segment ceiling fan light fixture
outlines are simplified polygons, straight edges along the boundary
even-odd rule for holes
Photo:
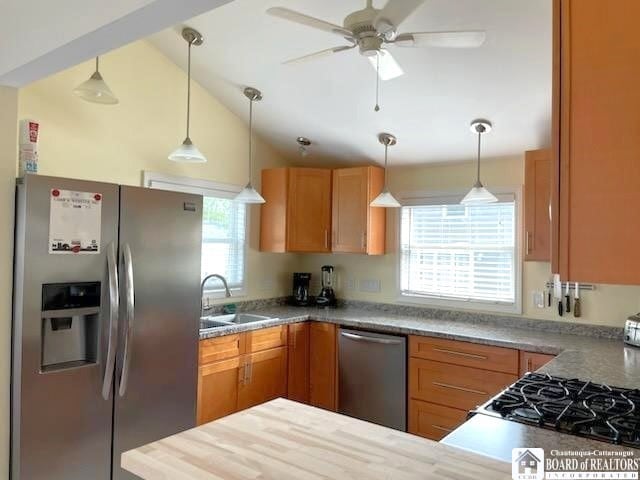
[[[182,31],[182,37],[188,44],[187,88],[186,137],[182,144],[168,156],[168,160],[181,163],[206,163],[207,159],[192,142],[189,135],[190,131],[190,110],[191,88],[191,47],[202,45],[203,41],[203,36],[197,31],[189,27],[185,27]]]
[[[120,103],[118,99],[106,83],[99,71],[99,57],[95,58],[96,69],[89,79],[74,88],[73,93],[80,98],[88,102],[106,105],[112,105]]]
[[[476,182],[473,187],[461,201],[460,203],[464,205],[478,205],[498,202],[498,198],[485,188],[480,179],[481,140],[483,134],[490,132],[492,129],[492,124],[488,120],[478,119],[472,122],[470,126],[471,132],[478,135]]]

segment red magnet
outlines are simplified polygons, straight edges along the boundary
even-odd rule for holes
[[[53,197],[58,197],[60,195],[60,191],[57,189],[53,189],[52,192],[51,191]]]
[[[94,196],[94,200],[96,201],[100,201],[102,197],[101,194],[96,193]]]
[[[80,246],[77,245],[73,247],[72,250],[73,253],[79,253],[81,249]]]

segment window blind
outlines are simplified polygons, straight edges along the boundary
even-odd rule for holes
[[[401,212],[401,241],[400,276],[401,294],[467,301],[478,301],[513,305],[516,300],[516,209],[514,201],[503,201],[493,204],[467,206],[456,204],[404,206]]]
[[[244,284],[246,205],[234,202],[230,199],[205,196],[203,200],[203,233],[202,256],[202,276],[217,273],[223,275],[227,280],[230,288],[242,288]],[[210,288],[214,287],[213,280]],[[220,287],[216,284],[215,289]]]

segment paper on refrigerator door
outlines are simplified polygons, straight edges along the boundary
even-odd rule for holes
[[[100,254],[102,194],[93,192],[81,192],[57,189],[53,188],[50,193],[49,253],[50,254]]]

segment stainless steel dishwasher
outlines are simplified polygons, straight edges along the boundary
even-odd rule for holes
[[[343,414],[396,429],[406,431],[406,405],[407,401],[406,382],[406,337],[340,328],[338,337],[339,357],[338,411]]]

